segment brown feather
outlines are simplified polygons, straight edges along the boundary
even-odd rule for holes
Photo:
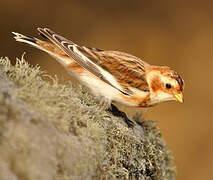
[[[96,49],[86,48],[84,46],[84,50],[85,51],[81,50],[82,53],[95,63],[114,76],[117,80],[122,86],[128,86],[136,88],[143,91],[149,91],[148,83],[147,83],[145,75],[145,67],[149,65],[140,59],[136,57],[129,54],[117,51],[97,51]]]

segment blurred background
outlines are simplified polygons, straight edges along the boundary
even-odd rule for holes
[[[93,1],[72,0],[55,2],[51,0],[39,0],[35,1],[23,0],[16,1],[12,0],[1,0],[0,5],[0,24],[1,22],[0,35],[1,40],[0,47],[0,56],[6,56],[13,60],[26,52],[25,59],[34,65],[38,64],[44,70],[53,75],[57,74],[61,81],[66,81],[71,78],[62,67],[50,57],[44,53],[23,44],[17,43],[13,40],[11,32],[14,31],[29,35],[37,36],[36,27],[48,27],[81,45],[96,47],[108,50],[119,50],[127,52],[137,56],[151,64],[160,65],[167,65],[179,72],[185,81],[185,100],[184,104],[180,104],[173,102],[162,104],[148,110],[146,117],[154,120],[158,120],[158,124],[166,141],[168,148],[172,151],[177,169],[177,180],[189,179],[198,180],[203,179],[208,180],[212,179],[211,171],[213,168],[213,140],[213,133],[212,129],[213,125],[213,118],[212,114],[213,108],[213,83],[212,79],[213,67],[213,5],[212,1],[196,1],[190,0],[186,1],[180,0],[173,1],[169,0],[153,1],[138,0],[132,1],[123,0]]]

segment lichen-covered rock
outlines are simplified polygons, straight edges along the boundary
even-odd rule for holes
[[[40,70],[39,67],[32,67],[22,59],[17,61],[16,65],[12,66],[7,58],[1,58],[0,61],[0,180],[7,180],[69,180],[112,179],[173,180],[175,173],[172,157],[167,149],[155,122],[143,120],[140,125],[137,123],[133,129],[127,127],[124,121],[120,118],[115,117],[103,110],[94,98],[87,91],[87,89],[81,86],[75,86],[70,83],[63,85],[58,83],[57,78],[50,77]]]

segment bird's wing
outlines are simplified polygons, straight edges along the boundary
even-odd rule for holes
[[[95,55],[92,56],[96,56],[98,60],[97,59],[95,63],[114,76],[119,83],[120,84],[126,89],[129,88],[129,89],[134,88],[144,91],[149,91],[148,83],[147,83],[145,74],[145,70],[147,66],[151,66],[149,64],[134,56],[123,52],[117,51],[102,51],[94,49],[84,47],[85,50],[88,49],[87,52],[89,52],[89,51]]]
[[[145,66],[148,66],[148,64],[136,57],[129,54],[117,51],[104,51],[99,49],[93,48],[83,47],[85,46],[79,46],[71,41],[66,39],[63,37],[55,33],[51,30],[47,28],[38,28],[38,30],[42,35],[46,37],[60,48],[70,57],[74,60],[80,65],[94,75],[102,80],[106,83],[115,88],[121,92],[126,95],[131,95],[132,92],[130,87],[136,88],[140,90],[147,91],[149,90],[148,85],[146,81],[145,74]]]

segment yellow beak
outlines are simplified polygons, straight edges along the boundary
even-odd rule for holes
[[[176,94],[175,97],[178,102],[183,103],[183,95],[181,94]]]

